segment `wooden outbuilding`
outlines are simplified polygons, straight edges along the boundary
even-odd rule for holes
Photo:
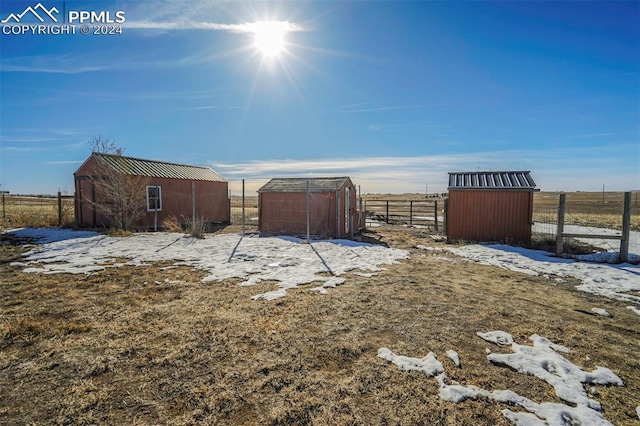
[[[538,191],[529,171],[485,171],[481,172],[449,172],[448,196],[446,218],[446,232],[448,240],[491,241],[526,244],[531,243],[531,234],[533,207],[533,192]]]
[[[228,182],[210,168],[108,154],[94,152],[74,173],[76,200],[76,221],[79,226],[94,227],[112,227],[112,220],[104,208],[121,202],[139,206],[140,213],[132,225],[136,228],[158,229],[166,218],[172,216],[183,224],[194,218],[209,223],[224,223],[229,222]],[[114,182],[123,187],[118,189]]]
[[[353,235],[357,227],[356,190],[353,183],[349,177],[316,177],[314,178],[276,178],[272,179],[258,190],[259,202],[259,230],[262,235],[306,235],[308,222],[310,235],[319,238],[340,238]]]

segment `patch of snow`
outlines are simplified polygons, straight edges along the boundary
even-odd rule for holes
[[[448,350],[447,349],[446,354],[453,362],[456,367],[460,368],[461,366],[459,355],[456,351],[452,350]]]
[[[556,403],[537,403],[510,390],[498,390],[491,392],[473,385],[463,386],[458,384],[446,385],[445,380],[445,373],[436,377],[440,386],[439,395],[441,399],[457,403],[461,402],[467,399],[475,399],[481,396],[500,402],[518,405],[526,409],[529,413],[514,412],[508,409],[502,410],[503,416],[520,426],[541,425],[563,426],[569,424],[575,424],[601,426],[612,425],[599,412],[588,407],[579,405],[575,407]]]
[[[499,346],[503,346],[510,345],[515,342],[510,334],[503,331],[495,331],[491,332],[484,333],[478,332],[475,334],[480,337],[486,341],[497,344]],[[490,351],[488,349],[488,354]]]
[[[621,379],[608,368],[596,366],[594,372],[585,372],[558,353],[553,349],[560,349],[564,352],[569,351],[565,347],[553,344],[548,340],[533,334],[530,339],[534,341],[534,346],[519,345],[515,342],[511,344],[512,354],[500,354],[494,353],[487,356],[488,360],[495,364],[508,366],[512,369],[521,373],[537,377],[553,386],[557,395],[565,401],[591,408],[599,411],[601,408],[599,402],[589,399],[582,383],[595,384],[611,384],[620,386],[624,385]]]
[[[562,345],[556,344],[545,338],[534,333],[529,339],[533,342],[533,346],[536,347],[541,346],[548,347],[558,352],[569,353],[570,349]]]
[[[636,407],[636,412],[639,418],[640,418],[640,406]]]
[[[627,310],[628,309],[639,315],[640,315],[640,308],[636,306],[632,306],[631,304],[631,306],[627,306]]]
[[[506,365],[519,372],[537,377],[552,385],[559,397],[576,406],[546,402],[538,403],[509,390],[496,390],[491,392],[473,385],[463,386],[455,382],[447,384],[445,370],[430,370],[431,373],[441,373],[436,376],[439,387],[439,397],[444,400],[458,403],[470,398],[483,397],[523,408],[528,412],[517,412],[507,409],[501,411],[504,417],[521,426],[541,425],[550,426],[563,426],[569,424],[594,425],[612,425],[602,416],[600,403],[587,397],[583,383],[624,386],[622,380],[607,368],[598,367],[591,373],[583,371],[560,355],[556,351],[566,352],[570,350],[536,334],[530,336],[534,346],[518,345],[511,335],[503,331],[476,334],[484,339],[500,345],[511,344],[512,354],[489,354],[487,357],[492,363]],[[378,356],[393,362],[403,370],[421,370],[422,363],[427,357],[421,359],[397,356],[385,347],[378,351]],[[640,418],[640,406],[636,410]],[[429,353],[432,357],[435,361],[435,354]],[[446,351],[451,358],[450,353],[455,351]]]
[[[591,309],[591,311],[599,315],[607,317],[611,317],[611,314],[606,310],[602,308],[597,308],[595,307]]]
[[[43,244],[74,239],[95,237],[100,235],[99,233],[92,231],[80,231],[68,229],[54,228],[17,228],[6,231],[6,234],[9,234],[18,238],[28,238],[33,239],[36,244]]]
[[[181,234],[160,232],[135,234],[127,237],[111,237],[97,234],[93,237],[69,238],[37,246],[25,254],[25,261],[12,264],[25,267],[24,271],[32,273],[90,273],[112,266],[114,252],[121,258],[128,259],[127,265],[146,265],[152,262],[172,261],[174,267],[184,265],[207,271],[205,282],[220,281],[231,278],[243,278],[242,286],[254,285],[264,281],[277,281],[279,288],[275,291],[254,295],[254,299],[272,300],[286,295],[286,291],[304,284],[320,282],[324,288],[336,286],[345,282],[340,276],[350,271],[377,272],[385,270],[378,265],[396,263],[400,260],[408,258],[408,251],[348,240],[325,240],[302,244],[303,240],[292,237],[279,237],[263,238],[253,235],[243,237],[235,234],[222,234],[199,239]]]
[[[640,265],[622,264],[607,264],[583,262],[583,257],[578,256],[578,261],[569,259],[554,257],[547,252],[503,245],[469,245],[460,247],[447,247],[442,249],[481,264],[494,266],[531,275],[553,275],[561,279],[568,277],[573,277],[583,282],[575,288],[579,290],[621,300],[634,301],[640,302],[640,297],[628,293],[632,291],[640,291]],[[611,254],[605,253],[601,256],[607,256]]]
[[[403,371],[419,371],[423,372],[430,377],[435,375],[444,371],[442,363],[439,362],[433,352],[429,352],[424,358],[415,358],[399,355],[395,355],[392,351],[387,348],[380,348],[378,352],[377,356],[390,362],[398,366],[399,369]]]

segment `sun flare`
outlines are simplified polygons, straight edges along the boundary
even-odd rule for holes
[[[254,23],[254,45],[259,52],[264,56],[269,57],[277,56],[284,51],[285,45],[285,34],[288,28],[287,23],[275,21],[262,21]]]

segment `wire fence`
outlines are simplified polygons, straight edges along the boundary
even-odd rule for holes
[[[549,206],[535,206],[533,212],[533,236],[539,240],[550,239],[555,240],[555,254],[567,253],[567,247],[576,246],[586,246],[592,249],[619,252],[619,259],[625,262],[628,258],[628,253],[632,238],[632,230],[638,230],[640,226],[640,207],[637,202],[637,193],[623,193],[603,194],[602,199],[595,199],[591,194],[589,199],[583,193],[559,194],[549,201],[557,203],[555,207]]]
[[[244,197],[244,214],[243,213],[243,200],[241,195],[232,195],[229,200],[230,210],[230,223],[236,225],[242,225],[244,215],[245,226],[249,227],[249,230],[253,230],[257,229],[259,217],[258,206],[258,197],[253,195]]]
[[[58,195],[14,195],[2,194],[1,202],[2,204],[1,208],[0,227],[4,228],[19,227],[40,227],[63,226],[73,226],[75,223],[75,217],[74,196],[59,193]]]
[[[444,207],[444,200],[366,200],[364,203],[364,209],[366,213],[367,223],[374,226],[379,223],[408,225],[429,227],[438,232],[442,228],[444,219],[441,211]]]

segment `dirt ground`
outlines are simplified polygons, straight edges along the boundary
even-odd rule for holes
[[[482,398],[457,404],[440,400],[436,381],[418,372],[403,372],[376,356],[379,348],[387,347],[398,354],[423,358],[431,350],[439,357],[450,380],[491,390],[510,389],[537,402],[560,402],[551,386],[540,380],[488,363],[484,348],[509,353],[474,336],[477,331],[502,330],[511,333],[519,344],[530,344],[528,337],[535,333],[572,349],[565,357],[589,372],[597,365],[608,367],[626,382],[624,387],[588,387],[591,396],[602,403],[605,418],[616,425],[639,424],[635,408],[640,402],[640,319],[623,303],[575,291],[571,282],[555,285],[549,280],[470,262],[455,256],[415,248],[418,244],[438,246],[418,229],[382,227],[366,235],[370,240],[411,251],[410,258],[369,279],[349,272],[346,283],[323,295],[303,287],[276,301],[252,301],[250,295],[275,289],[275,282],[251,287],[237,287],[238,280],[210,283],[200,282],[205,273],[184,267],[162,271],[161,265],[113,268],[91,275],[29,275],[8,263],[19,258],[25,247],[0,246],[0,424],[137,424],[396,425],[507,425],[499,410],[512,407]],[[462,368],[455,368],[444,354],[452,348],[461,356]],[[592,307],[606,308],[612,319],[590,314]]]

